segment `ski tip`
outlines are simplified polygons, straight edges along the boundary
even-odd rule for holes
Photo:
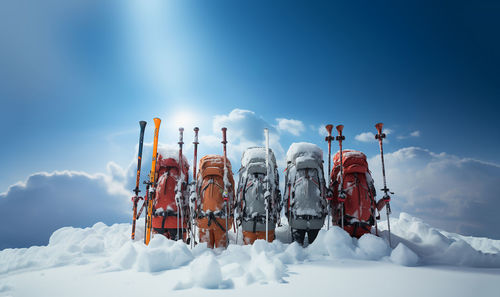
[[[228,131],[227,130],[227,128],[225,127],[223,127],[220,129],[224,132]]]
[[[139,121],[139,123],[141,127],[145,127],[147,123],[146,121]]]
[[[375,126],[379,133],[379,135],[382,131],[383,125],[383,123],[379,122],[381,123],[377,123]]]
[[[196,132],[200,131],[199,130],[199,128],[198,127],[194,127],[193,131],[194,130]]]
[[[337,125],[336,128],[339,133],[342,133],[344,126],[345,125]]]
[[[184,130],[184,128],[183,127],[179,127],[179,132],[183,132]]]
[[[326,129],[329,134],[331,134],[333,127],[333,125],[329,124],[325,126]]]
[[[154,122],[157,127],[160,125],[161,121],[161,119],[159,118],[154,118]]]

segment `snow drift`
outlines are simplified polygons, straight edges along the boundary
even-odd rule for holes
[[[227,250],[216,250],[208,249],[205,244],[199,244],[191,250],[186,244],[169,240],[162,236],[154,236],[148,247],[141,242],[143,229],[138,227],[137,241],[130,241],[131,224],[117,224],[110,226],[100,223],[85,229],[68,227],[62,228],[53,233],[47,246],[36,246],[18,249],[7,249],[0,251],[0,275],[10,275],[26,271],[40,270],[53,267],[73,265],[94,265],[97,270],[102,272],[119,271],[132,271],[152,273],[184,268],[186,276],[176,283],[173,289],[183,289],[197,287],[212,289],[221,289],[245,286],[254,283],[284,283],[289,276],[288,265],[308,263],[328,260],[341,261],[348,259],[371,261],[380,261],[390,264],[409,266],[424,265],[443,265],[475,267],[500,268],[500,256],[498,252],[500,241],[483,238],[473,238],[444,232],[430,226],[418,219],[402,212],[399,218],[391,219],[392,241],[394,248],[389,247],[385,238],[387,232],[382,229],[380,238],[368,233],[359,239],[352,238],[344,231],[337,227],[321,231],[314,243],[304,248],[295,243],[285,243],[278,240],[270,243],[258,239],[252,246],[230,245]],[[283,227],[278,230],[278,238],[288,238]],[[383,229],[384,222],[378,225]]]

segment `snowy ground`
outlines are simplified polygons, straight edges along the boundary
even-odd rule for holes
[[[142,234],[137,234],[138,240],[133,243],[129,238],[131,225],[127,224],[105,225],[99,222],[90,228],[83,229],[67,227],[54,232],[47,246],[24,249],[6,249],[0,252],[0,296],[137,296],[144,293],[150,296],[234,296],[252,296],[276,294],[287,296],[333,296],[338,294],[351,296],[497,296],[500,286],[500,241],[483,238],[466,237],[438,230],[404,213],[391,220],[393,250],[386,244],[387,233],[383,230],[381,239],[367,234],[359,240],[351,239],[343,230],[336,228],[322,231],[315,242],[306,248],[287,243],[289,236],[285,226],[278,231],[279,240],[270,244],[259,240],[252,246],[231,245],[227,250],[210,250],[201,244],[192,249],[181,242],[170,241],[161,236],[155,236],[147,248],[141,241]]]

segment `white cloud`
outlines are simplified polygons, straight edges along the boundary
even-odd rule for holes
[[[213,122],[213,132],[217,135],[221,135],[221,127],[228,127],[228,142],[233,138],[243,138],[252,141],[263,141],[264,137],[264,128],[268,128],[271,132],[275,129],[263,119],[252,111],[239,109],[234,109],[227,115],[215,115]]]
[[[327,126],[324,124],[320,124],[322,125],[318,125],[320,126],[316,128],[318,133],[320,136],[324,137],[328,136],[328,133],[325,127]]]
[[[400,139],[405,139],[413,137],[413,138],[420,137],[421,133],[419,130],[416,130],[412,132],[407,135],[401,135],[396,138]]]
[[[375,138],[375,134],[372,132],[364,132],[355,136],[355,138],[357,141],[364,142],[373,142],[377,141]],[[382,132],[387,135],[392,134],[394,130],[390,129],[383,129],[383,131]],[[383,141],[387,143],[389,141],[386,139]]]
[[[232,163],[235,172],[238,168],[240,159],[244,150],[252,146],[261,146],[265,145],[264,128],[268,128],[270,136],[270,148],[274,151],[279,166],[284,166],[284,150],[279,142],[280,138],[278,131],[271,125],[261,117],[255,114],[255,112],[249,110],[235,109],[226,115],[218,115],[214,117],[213,124],[213,131],[215,135],[207,136],[210,139],[221,139],[221,127],[227,127],[228,148],[228,156]]]
[[[375,141],[375,134],[371,132],[366,132],[359,134],[355,136],[355,138],[357,141],[364,142],[370,142]]]
[[[437,154],[421,148],[409,147],[385,155],[387,182],[389,188],[396,193],[393,197],[393,211],[397,212],[402,211],[414,214],[435,226],[454,232],[479,236],[487,236],[493,238],[500,238],[500,229],[493,227],[498,225],[496,219],[500,203],[498,196],[498,184],[500,184],[500,166],[471,159],[461,158],[443,153]],[[371,170],[377,185],[377,189],[382,188],[382,181],[380,159],[377,155],[369,160]],[[378,196],[382,196],[379,191]]]
[[[277,126],[280,131],[284,131],[289,133],[295,136],[299,136],[305,129],[303,122],[298,120],[281,118],[277,118],[276,121],[278,122],[278,126]]]

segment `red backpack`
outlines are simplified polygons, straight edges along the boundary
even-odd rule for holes
[[[343,168],[343,189],[346,196],[344,204],[344,228],[351,236],[359,238],[364,234],[371,232],[371,226],[376,225],[375,214],[375,207],[376,209],[374,183],[369,170],[366,157],[362,152],[351,150],[343,150],[342,158]],[[334,166],[330,176],[333,182],[330,186],[333,191],[333,218],[334,222],[341,227],[341,204],[338,199],[341,179],[340,172],[340,152],[337,152],[334,157]]]
[[[160,153],[156,168],[158,175],[158,179],[153,213],[152,226],[154,231],[165,235],[169,237],[168,229],[187,228],[187,221],[189,216],[188,207],[188,196],[187,189],[189,165],[186,159],[183,160],[182,180],[180,182],[180,165],[178,162],[178,155],[174,158],[175,152],[170,155],[163,156]],[[179,206],[176,200],[177,190],[180,185],[181,191],[179,194]]]

